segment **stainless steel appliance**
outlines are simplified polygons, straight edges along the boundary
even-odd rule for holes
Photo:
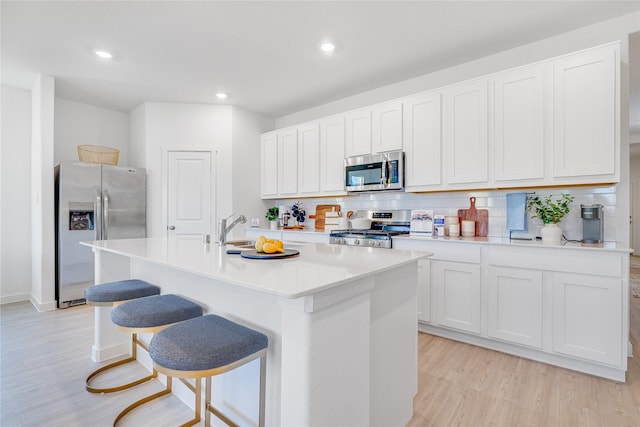
[[[345,189],[349,192],[377,191],[386,190],[404,190],[404,153],[401,151],[390,152],[350,157],[345,159]]]
[[[56,199],[56,296],[58,307],[63,308],[84,303],[84,290],[94,284],[94,257],[91,249],[78,243],[84,241],[146,237],[146,177],[144,168],[123,167],[83,162],[67,161],[55,167]]]
[[[357,211],[354,218],[367,218],[371,219],[371,228],[367,230],[356,230],[352,229],[340,230],[335,230],[330,233],[330,243],[334,244],[381,248],[389,249],[392,248],[392,237],[403,234],[408,234],[410,230],[411,210],[388,210],[386,211]]]
[[[582,243],[602,243],[603,239],[604,222],[603,213],[603,205],[599,204],[595,204],[593,205],[581,205],[581,217],[583,220],[583,236]]]

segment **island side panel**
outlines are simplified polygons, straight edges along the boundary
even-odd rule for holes
[[[375,275],[375,287],[372,293],[371,302],[371,426],[406,425],[413,416],[413,400],[418,390],[418,333],[417,310],[417,285],[418,263],[416,262],[388,271]]]
[[[94,343],[92,347],[92,359],[96,362],[101,362],[115,357],[124,355],[130,352],[131,344],[130,336],[117,330],[111,319],[111,313],[112,307],[100,306],[94,307]],[[96,285],[109,282],[127,279],[131,278],[130,263],[129,257],[115,254],[103,251],[97,249],[93,249],[94,253],[95,263],[94,281]]]

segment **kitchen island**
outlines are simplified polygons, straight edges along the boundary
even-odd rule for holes
[[[398,251],[319,244],[285,244],[285,248],[298,250],[301,254],[291,258],[258,260],[225,253],[232,246],[205,245],[198,239],[148,238],[85,242],[94,250],[96,262],[96,283],[132,278],[143,279],[160,286],[163,293],[176,293],[200,303],[207,313],[215,313],[265,333],[269,338],[267,363],[266,419],[269,426],[336,425],[371,426],[405,425],[413,415],[413,398],[417,390],[417,283],[418,261],[431,254],[420,251]],[[258,407],[258,361],[214,379],[214,404],[242,424],[255,424]],[[128,352],[128,336],[116,331],[110,320],[110,308],[97,306],[95,317],[95,339],[92,354],[94,360],[100,361]],[[173,391],[191,406],[193,397],[176,383]],[[141,357],[141,361],[149,366],[149,361]]]

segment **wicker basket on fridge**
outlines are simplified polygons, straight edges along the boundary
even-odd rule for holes
[[[105,164],[116,165],[118,164],[119,154],[119,150],[114,148],[101,146],[89,145],[78,145],[77,148],[78,156],[80,161]]]

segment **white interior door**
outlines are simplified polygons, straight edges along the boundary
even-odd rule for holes
[[[178,236],[200,236],[204,234],[212,234],[214,219],[212,215],[213,210],[212,201],[212,151],[167,151],[167,206],[168,210],[167,217],[167,236],[171,237]]]

